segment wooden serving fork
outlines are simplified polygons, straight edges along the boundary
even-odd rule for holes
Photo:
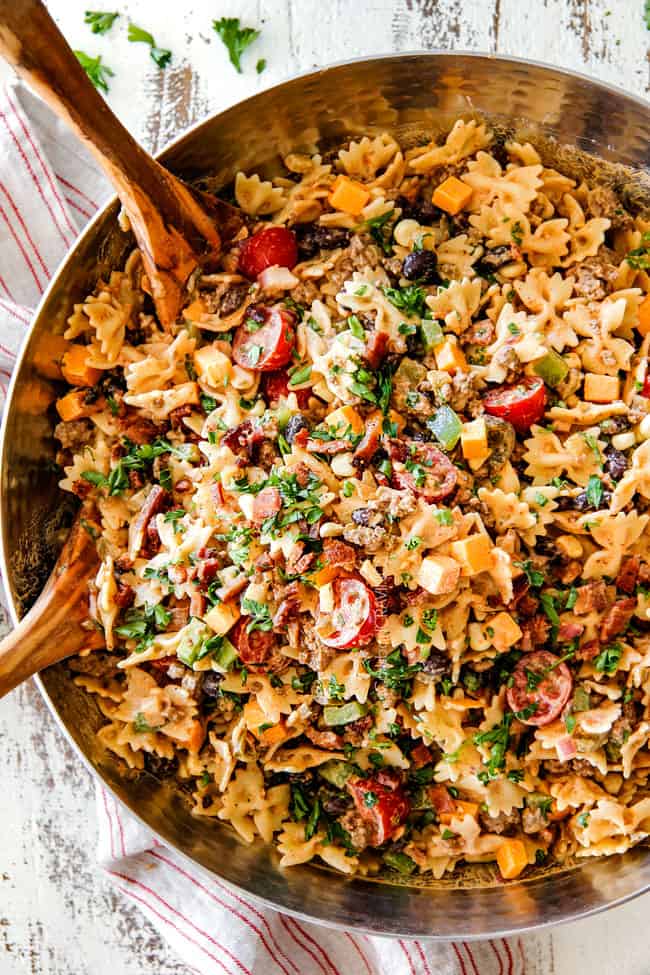
[[[69,124],[100,164],[119,196],[142,254],[158,316],[164,327],[169,327],[176,319],[184,303],[186,284],[194,269],[218,257],[224,243],[233,238],[242,224],[241,211],[209,194],[192,190],[147,154],[120,122],[88,78],[77,58],[40,0],[0,0],[0,53],[61,118]]]

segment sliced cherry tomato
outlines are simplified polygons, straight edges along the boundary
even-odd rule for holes
[[[273,371],[283,366],[290,360],[295,340],[295,317],[292,312],[277,308],[266,309],[264,323],[259,328],[257,323],[245,322],[236,331],[233,343],[233,358],[236,363],[246,369],[262,372]]]
[[[311,388],[304,388],[293,390],[290,389],[288,384],[289,376],[286,369],[279,369],[271,372],[265,373],[263,385],[263,394],[269,405],[275,404],[282,398],[286,398],[290,392],[294,392],[299,407],[303,408],[308,405],[311,394]]]
[[[410,803],[399,784],[388,779],[380,780],[378,776],[361,779],[352,779],[347,781],[347,787],[354,801],[356,809],[364,821],[372,827],[371,846],[380,846],[392,837],[408,816],[410,809]]]
[[[457,481],[457,469],[445,454],[431,443],[413,442],[408,445],[407,451],[401,453],[405,458],[404,462],[396,461],[393,466],[392,481],[397,488],[410,490],[431,502],[439,501],[446,497],[453,491]]]
[[[360,579],[345,578],[334,581],[335,604],[333,612],[319,621],[318,634],[322,642],[327,646],[338,649],[345,649],[366,644],[372,639],[377,629],[377,605],[374,593]]]
[[[643,386],[641,390],[641,394],[643,397],[650,398],[650,370],[649,370],[644,380]]]
[[[555,655],[545,649],[525,654],[517,664],[512,675],[512,684],[507,691],[507,701],[511,709],[523,723],[538,727],[551,723],[559,716],[571,695],[573,682],[571,674],[565,663]]]
[[[275,641],[275,637],[272,632],[253,630],[250,634],[246,631],[252,617],[242,616],[229,634],[229,638],[238,650],[239,657],[245,666],[254,668],[261,667],[271,656]]]
[[[273,226],[265,228],[244,241],[239,254],[238,268],[246,277],[253,280],[268,267],[275,266],[293,268],[299,259],[295,234],[287,228]]]
[[[489,392],[483,401],[485,411],[489,414],[509,421],[519,433],[524,433],[529,430],[532,424],[539,422],[543,416],[546,407],[547,397],[544,381],[536,377],[524,377],[521,381],[512,386],[504,386]]]

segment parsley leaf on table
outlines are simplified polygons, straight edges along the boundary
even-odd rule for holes
[[[116,12],[86,11],[84,18],[84,23],[90,26],[93,33],[98,34],[104,34],[110,29],[113,23],[120,15]]]
[[[108,85],[107,78],[114,76],[114,71],[108,66],[101,63],[101,54],[94,58],[91,57],[84,52],[76,49],[74,53],[92,83],[96,88],[108,93],[109,89]]]
[[[153,35],[132,23],[129,23],[128,30],[128,40],[131,42],[138,42],[147,43],[150,47],[150,56],[161,69],[167,66],[171,60],[172,54],[171,50],[159,48],[156,45]]]
[[[230,60],[238,73],[242,73],[241,57],[244,52],[260,35],[260,31],[249,27],[241,27],[239,18],[222,18],[218,20],[214,20],[212,26],[228,50]]]

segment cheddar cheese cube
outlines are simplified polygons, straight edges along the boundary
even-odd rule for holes
[[[433,595],[438,595],[451,592],[456,588],[460,575],[461,567],[455,559],[444,556],[426,556],[423,560],[416,574],[416,580],[420,586]]]
[[[584,399],[589,402],[598,403],[611,403],[618,399],[620,395],[620,382],[618,377],[590,373],[586,373],[584,380]]]
[[[468,367],[466,358],[461,348],[459,347],[455,336],[447,336],[444,341],[435,347],[434,352],[437,368],[442,371],[446,371],[453,375],[458,371],[466,371]]]
[[[236,603],[227,602],[229,603],[220,603],[213,607],[204,617],[205,622],[216,635],[226,635],[240,617],[240,610]]]
[[[33,362],[34,369],[41,375],[49,379],[58,380],[62,378],[61,364],[64,356],[72,344],[61,335],[49,333],[44,335],[38,343],[34,353]]]
[[[486,534],[478,533],[451,543],[450,547],[452,555],[461,563],[463,575],[470,576],[492,569],[493,562],[491,539]]]
[[[229,357],[213,345],[207,345],[195,351],[194,356],[194,363],[197,375],[209,385],[216,388],[225,388],[230,380],[232,372],[232,365]]]
[[[101,401],[90,404],[85,403],[86,390],[74,390],[60,398],[56,403],[56,408],[61,419],[65,422],[87,417],[97,412],[102,408]]]
[[[364,422],[359,414],[353,406],[344,406],[335,410],[326,416],[324,422],[328,429],[333,431],[338,437],[342,437],[349,429],[355,435],[363,434],[365,428]]]
[[[467,816],[476,818],[479,811],[479,804],[473,802],[461,800],[455,800],[455,808],[453,812],[445,812],[439,813],[439,821],[444,824],[450,824],[453,819],[463,819]]]
[[[88,364],[88,360],[92,353],[90,347],[72,343],[63,356],[61,364],[61,371],[65,380],[74,386],[94,386],[102,376],[102,370],[93,367]]]
[[[483,417],[479,417],[471,422],[466,422],[461,433],[461,447],[464,458],[468,460],[483,460],[488,456],[487,429],[485,421]]]
[[[328,197],[330,203],[333,208],[355,216],[359,215],[370,199],[370,193],[364,185],[344,175],[339,175],[332,185],[332,189]]]
[[[514,619],[507,612],[503,611],[490,618],[485,627],[486,631],[490,637],[492,645],[502,653],[518,642],[522,635],[522,631]]]
[[[472,194],[472,188],[455,177],[451,176],[442,182],[435,190],[432,197],[433,204],[449,214],[454,215],[460,212],[470,201]]]

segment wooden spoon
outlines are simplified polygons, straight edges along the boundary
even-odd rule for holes
[[[60,117],[67,121],[99,162],[120,197],[140,248],[161,324],[170,327],[184,304],[187,279],[198,267],[217,258],[224,242],[231,241],[243,223],[240,211],[209,194],[193,191],[149,156],[120,123],[92,84],[40,0],[0,0],[0,55],[4,56]],[[83,527],[79,515],[43,593],[14,631],[0,643],[0,697],[40,670],[82,650],[98,647],[98,631],[88,630],[88,582],[97,570],[98,558],[93,539]]]
[[[217,257],[224,243],[232,239],[243,224],[240,211],[210,195],[191,190],[146,153],[118,120],[94,86],[40,0],[0,0],[0,53],[61,118],[68,123],[97,159],[118,194],[129,219],[142,255],[159,319],[166,328],[175,321],[183,305],[188,278],[197,267]]]
[[[37,601],[13,631],[0,642],[0,697],[42,669],[85,649],[95,649],[103,644],[103,640],[98,643],[99,631],[88,628],[88,580],[96,572],[99,562],[94,539],[85,527],[92,519],[92,513],[82,509],[75,521],[53,571]]]

